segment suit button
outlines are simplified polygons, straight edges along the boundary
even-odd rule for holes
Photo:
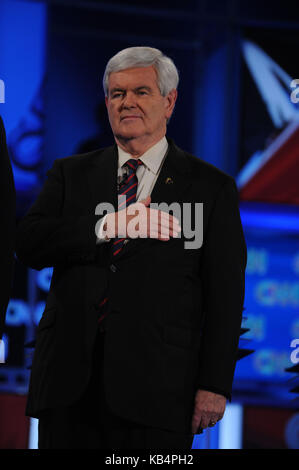
[[[117,267],[113,264],[110,265],[110,270],[115,273],[117,271]]]

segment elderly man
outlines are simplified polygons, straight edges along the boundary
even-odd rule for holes
[[[214,167],[178,148],[166,134],[167,124],[173,112],[177,96],[178,74],[174,63],[159,50],[147,47],[132,47],[119,52],[107,64],[103,81],[109,118],[116,145],[89,153],[56,160],[39,197],[18,227],[17,254],[24,263],[36,269],[53,266],[54,271],[45,310],[38,327],[26,414],[39,418],[39,447],[44,448],[191,449],[193,434],[221,420],[225,410],[226,400],[230,398],[238,345],[244,292],[244,273],[246,262],[246,249],[239,215],[237,190],[233,179]],[[177,204],[181,208],[203,204],[203,222],[195,227],[195,235],[202,232],[203,242],[188,248],[181,218],[159,209],[153,203]],[[107,215],[97,209],[103,204],[110,208]],[[190,209],[192,222],[197,220]]]

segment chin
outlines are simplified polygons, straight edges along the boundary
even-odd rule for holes
[[[129,131],[123,132],[124,131],[115,133],[115,137],[118,139],[123,140],[132,140],[137,138],[142,137],[143,134],[140,131],[140,133],[127,130]]]

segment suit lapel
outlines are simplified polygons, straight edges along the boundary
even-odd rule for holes
[[[165,160],[151,195],[151,202],[155,203],[165,202],[170,205],[173,202],[179,202],[181,197],[191,184],[189,167],[188,162],[183,151],[176,147],[172,140],[168,138],[169,146],[168,153],[165,158]]]
[[[101,155],[95,155],[88,169],[88,189],[90,193],[90,197],[93,210],[95,210],[97,204],[105,202],[112,204],[116,211],[117,209],[117,179],[118,157],[117,146],[116,145],[107,148]]]

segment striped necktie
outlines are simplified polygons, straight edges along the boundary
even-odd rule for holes
[[[133,203],[136,202],[136,197],[138,182],[137,178],[136,173],[138,167],[144,163],[138,159],[130,159],[124,164],[128,169],[128,173],[126,177],[123,182],[122,182],[118,191],[119,202],[118,203],[118,210],[121,210]],[[113,238],[112,255],[115,256],[122,250],[124,244],[125,238]],[[103,324],[103,322],[107,314],[107,305],[108,297],[105,297],[100,304],[100,316],[98,322]]]
[[[138,159],[130,159],[124,164],[128,169],[128,173],[125,179],[122,183],[119,189],[118,194],[118,210],[122,210],[132,204],[136,202],[136,197],[138,182],[137,178],[136,173],[138,167],[144,163]],[[113,240],[112,251],[113,256],[116,256],[122,249],[124,244],[125,238],[116,238]]]

